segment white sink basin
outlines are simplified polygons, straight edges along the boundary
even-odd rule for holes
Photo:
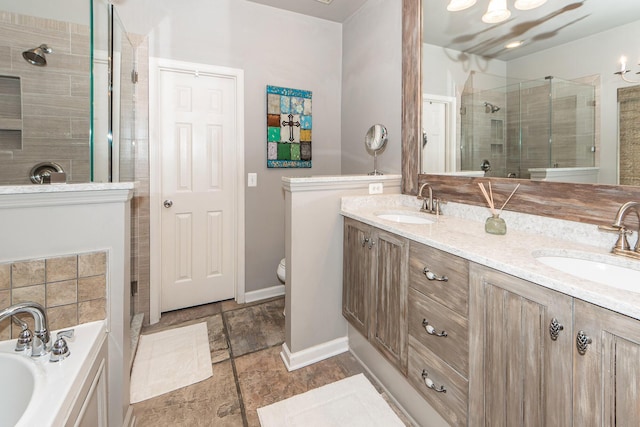
[[[36,380],[36,373],[34,363],[24,355],[20,354],[14,354],[0,353],[0,381],[2,385],[0,388],[0,425],[13,426],[19,421],[30,403],[35,388]]]
[[[378,218],[389,221],[402,224],[431,224],[436,221],[424,214],[419,213],[405,212],[394,212],[390,211],[388,212],[380,212],[375,214]]]
[[[569,255],[556,255],[534,254],[537,260],[548,266],[572,275],[576,277],[600,283],[623,290],[634,292],[640,292],[640,270],[638,270],[620,265],[616,265],[617,261],[611,257],[602,256],[600,259],[589,259],[576,257]]]

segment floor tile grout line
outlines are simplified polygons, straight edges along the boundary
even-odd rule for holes
[[[248,420],[244,403],[242,392],[235,362],[235,358],[233,354],[233,350],[231,344],[230,333],[225,312],[221,312],[221,316],[223,324],[225,336],[229,353],[229,356],[233,373],[236,390],[240,407],[240,410],[243,423],[243,427],[248,427]]]

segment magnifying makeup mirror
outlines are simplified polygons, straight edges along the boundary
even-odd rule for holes
[[[375,124],[369,128],[365,136],[364,144],[366,148],[369,153],[373,153],[374,159],[374,170],[368,174],[371,175],[384,175],[377,170],[377,153],[383,151],[386,145],[387,141],[387,130],[385,126],[380,124]]]

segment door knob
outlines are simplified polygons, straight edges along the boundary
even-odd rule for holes
[[[165,208],[169,208],[172,207],[173,203],[173,201],[169,199],[168,199],[164,201],[163,204]]]

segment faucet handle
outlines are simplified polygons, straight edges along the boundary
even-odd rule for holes
[[[598,225],[598,229],[601,231],[619,233],[627,232],[627,231],[626,227],[622,224],[618,224],[614,223],[613,224],[603,225]]]
[[[28,324],[20,319],[16,316],[12,316],[13,322],[20,326],[22,329],[21,333],[20,333],[16,343],[15,351],[18,352],[24,351],[32,347],[33,336],[32,332],[28,329]]]
[[[57,332],[56,339],[52,346],[50,358],[50,362],[58,362],[63,360],[70,355],[70,350],[66,341],[64,338],[73,339],[74,335],[74,329]]]

